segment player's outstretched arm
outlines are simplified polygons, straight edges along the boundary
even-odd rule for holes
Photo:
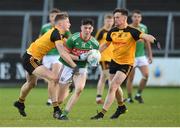
[[[141,36],[141,38],[145,40],[145,42],[150,42],[156,45],[158,49],[161,49],[161,45],[160,44],[155,38],[155,37],[149,34],[147,34],[143,33]]]

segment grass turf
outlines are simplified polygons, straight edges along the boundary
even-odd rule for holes
[[[144,104],[139,104],[136,102],[132,104],[126,103],[129,111],[116,120],[110,120],[109,118],[116,108],[116,104],[115,102],[105,116],[103,120],[89,120],[90,117],[96,114],[96,110],[101,110],[101,106],[95,104],[96,88],[87,88],[86,87],[79,100],[75,105],[69,115],[69,121],[64,121],[56,120],[52,118],[52,107],[46,106],[45,103],[47,99],[47,88],[36,88],[32,90],[26,101],[26,111],[28,115],[27,117],[21,117],[17,111],[13,106],[13,102],[17,99],[19,94],[20,88],[0,88],[0,126],[18,126],[16,127],[23,126],[23,127],[30,126],[36,126],[49,127],[53,126],[60,127],[72,126],[93,127],[91,126],[98,127],[104,127],[102,126],[111,127],[115,126],[117,127],[126,126],[131,126],[135,127],[141,126],[146,127],[155,126],[153,127],[159,126],[163,127],[164,126],[180,126],[180,88],[146,88],[143,95],[145,102]],[[64,108],[65,106],[63,103],[62,107]],[[107,92],[107,88],[105,91]]]

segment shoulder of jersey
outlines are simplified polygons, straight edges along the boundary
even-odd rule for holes
[[[131,25],[128,25],[126,29],[126,30],[130,31],[128,30],[138,30],[139,32],[139,30]]]
[[[142,27],[146,28],[148,27],[144,24],[140,23],[140,27]]]
[[[49,23],[47,23],[43,25],[42,28],[48,27],[52,25]]]
[[[110,31],[116,31],[120,29],[117,27],[112,27]]]
[[[71,37],[73,41],[80,37],[80,33],[79,32],[77,32],[73,34],[72,35]]]
[[[91,41],[97,46],[99,46],[99,42],[92,36],[90,40]]]
[[[97,31],[100,32],[109,32],[103,28],[101,28]]]

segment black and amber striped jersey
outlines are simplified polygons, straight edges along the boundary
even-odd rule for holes
[[[31,55],[35,58],[39,60],[41,60],[45,54],[46,55],[51,49],[55,48],[55,41],[56,41],[60,40],[62,44],[64,42],[62,37],[61,36],[61,35],[57,28],[53,28],[51,29],[47,32],[32,43],[31,44],[29,48],[27,49],[27,53]]]
[[[136,45],[136,41],[140,39],[142,34],[143,33],[133,27],[127,26],[126,28],[122,29],[120,29],[117,27],[112,28],[107,34],[107,38],[106,39],[107,43],[112,43],[113,45],[114,50],[113,51],[113,58],[112,58],[116,63],[120,64],[124,64],[133,65],[134,63],[135,55]]]

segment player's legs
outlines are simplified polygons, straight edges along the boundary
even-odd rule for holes
[[[127,111],[128,111],[124,103],[123,92],[121,87],[119,87],[116,92],[116,98],[118,105],[118,106],[116,110],[110,118],[112,119],[116,119],[122,114],[123,114]]]
[[[108,109],[109,109],[113,102],[115,98],[115,96],[118,101],[118,108],[116,112],[115,111],[116,116],[111,119],[118,118],[120,114],[124,113],[126,109],[125,105],[123,103],[123,94],[119,88],[123,82],[124,81],[131,70],[132,68],[132,66],[128,65],[122,65],[115,63],[117,62],[111,61],[110,66],[110,79],[113,79],[110,82],[110,87],[109,85],[108,93],[106,97],[104,105],[102,111],[100,112],[96,115],[90,118],[93,119],[99,119],[104,117],[104,115]],[[123,110],[122,112],[122,107],[120,106],[123,106]]]
[[[100,112],[96,115],[90,118],[93,119],[99,119],[104,117],[104,115],[110,107],[114,101],[116,94],[116,92],[121,84],[122,84],[126,77],[126,74],[121,71],[116,71],[116,72],[114,76],[115,77],[111,76],[112,77],[113,77],[112,81],[111,82],[108,90],[108,94],[107,94],[103,108],[101,112]],[[118,116],[120,115],[118,112]]]
[[[59,85],[58,92],[58,104],[62,104],[69,94],[69,85],[71,84],[64,84],[62,85],[63,84]]]
[[[143,77],[140,82],[139,90],[143,91],[144,87],[145,88],[149,75],[149,72],[147,64],[146,66],[139,67],[139,68],[141,72]]]
[[[126,85],[127,89],[128,98],[126,100],[127,102],[132,103],[133,103],[132,95],[133,87],[133,81],[135,73],[135,69],[134,67],[128,76]]]
[[[36,59],[29,54],[25,53],[23,56],[23,66],[25,69],[29,74],[27,76],[27,80],[26,82],[23,86],[21,90],[20,96],[20,100],[14,103],[15,107],[17,107],[21,115],[26,116],[26,114],[23,115],[21,112],[22,109],[23,111],[25,107],[22,105],[18,105],[15,103],[20,102],[18,103],[23,102],[24,102],[25,98],[28,94],[32,88],[32,86],[33,88],[36,82],[36,77],[39,77],[44,79],[48,81],[50,81],[57,82],[58,78],[54,73],[44,66]],[[51,93],[52,98],[57,102],[56,93],[55,93],[56,91],[54,87],[52,87],[54,86],[50,87]],[[58,109],[58,105],[57,103],[56,110]]]
[[[25,109],[25,104],[24,104],[26,97],[29,93],[32,88],[37,84],[37,77],[34,75],[29,75],[27,72],[26,74],[26,81],[21,88],[20,93],[19,100],[14,102],[14,105],[18,110],[21,115],[25,117],[26,116]]]
[[[48,80],[46,81],[51,81],[58,82],[58,76],[55,75],[57,74],[55,74],[47,68],[45,66],[41,65],[42,66],[38,66],[33,72],[34,75],[43,79]]]
[[[50,88],[51,86],[54,86],[54,88],[56,88],[56,90],[58,90],[59,86],[57,85],[58,84],[52,81],[48,81],[48,103],[50,103],[51,104],[52,103],[52,98],[51,98],[51,95],[50,95],[51,93],[50,93]],[[60,70],[61,69],[61,64],[58,63],[55,63],[51,65],[51,70],[57,77],[59,76]],[[58,92],[57,92],[58,93]],[[58,95],[58,94],[57,95]]]
[[[26,97],[32,88],[35,87],[36,83],[37,85],[37,77],[34,75],[29,75],[27,72],[26,74],[26,81],[21,88],[20,93],[19,100],[22,104],[24,102]]]
[[[148,79],[149,73],[148,66],[148,62],[145,56],[141,56],[143,57],[138,57],[137,60],[138,64],[137,62],[137,65],[142,75],[142,79],[141,79],[139,87],[137,92],[135,96],[135,99],[140,103],[144,103],[143,99],[142,98],[141,94],[143,90],[146,85]]]
[[[126,78],[126,74],[122,73],[124,72],[118,71],[117,71],[115,75],[114,76],[114,77],[111,82],[108,92],[107,96],[106,97],[105,104],[104,102],[103,110],[106,112],[112,104],[115,98],[116,91],[117,91],[119,87],[125,79]]]
[[[120,85],[116,92],[115,96],[116,96],[117,103],[121,105],[122,105],[124,101],[122,100],[124,100],[123,96],[123,92],[121,87]],[[114,76],[114,74],[111,74],[110,76],[110,80],[111,82]]]
[[[74,78],[75,91],[74,92],[68,101],[64,111],[62,115],[61,114],[61,119],[64,120],[68,119],[67,116],[68,114],[71,110],[74,105],[78,100],[82,91],[83,91],[85,84],[87,76],[87,72],[86,69],[82,69],[86,71],[82,72],[80,70],[80,74],[79,75],[75,75]]]
[[[104,103],[102,99],[102,95],[103,95],[104,88],[106,81],[108,78],[109,70],[101,70],[100,78],[98,82],[97,89],[96,103],[99,104],[103,104]]]
[[[72,108],[72,106],[76,103],[80,96],[80,95],[84,88],[86,80],[86,74],[80,74],[76,76],[74,76],[75,78],[74,79],[75,89],[74,93],[70,98],[66,106],[65,110],[69,112]]]
[[[139,103],[144,103],[143,99],[142,98],[141,94],[147,83],[148,78],[149,76],[149,72],[148,67],[149,66],[145,65],[138,68],[140,69],[142,76],[142,78],[140,82],[138,90],[136,94],[135,99],[138,100]]]

